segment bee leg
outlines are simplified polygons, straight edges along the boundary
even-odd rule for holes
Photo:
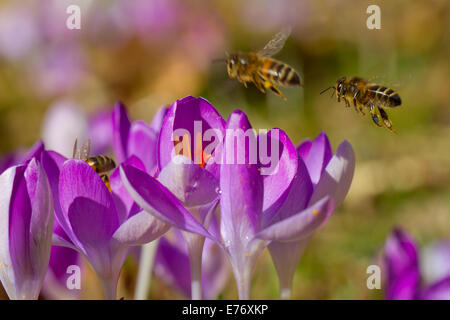
[[[348,107],[349,109],[350,105],[350,104],[346,98],[343,98],[343,100],[345,103],[346,107]],[[357,109],[356,110],[357,112]]]
[[[382,127],[380,120],[378,116],[375,108],[372,102],[370,101],[368,101],[366,105],[368,106],[373,122],[379,127]]]
[[[394,132],[393,127],[391,122],[388,118],[388,116],[384,109],[379,107],[377,107],[378,110],[382,119],[383,119],[384,126],[391,131],[395,133],[395,130]]]
[[[260,74],[258,74],[260,80],[265,89],[269,89],[271,90],[280,97],[284,100],[287,101],[287,100],[283,95],[280,90],[267,79],[263,76]]]
[[[355,108],[359,107],[359,111],[363,114],[361,115],[365,115],[364,110],[363,112],[363,108],[360,104],[358,107],[357,98],[359,94],[361,92],[357,89],[355,92],[355,94],[353,96],[353,103]]]
[[[258,89],[263,93],[267,93],[266,92],[263,86],[262,85],[261,77],[259,76],[254,76],[253,78],[253,82]]]
[[[287,101],[287,99],[276,86],[271,83],[270,81],[266,80],[264,83],[264,87],[271,90],[280,97],[284,100]]]
[[[111,189],[109,176],[106,172],[105,174],[101,174],[100,177],[108,189],[111,194]]]
[[[245,81],[244,80],[243,84],[245,88],[249,87],[247,86],[247,82]]]

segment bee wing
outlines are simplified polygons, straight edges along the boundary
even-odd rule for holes
[[[89,156],[90,150],[90,139],[89,139],[85,141],[80,150],[80,159],[85,160],[87,160]]]
[[[86,140],[81,147],[82,148],[77,148],[77,139],[76,139],[74,144],[73,153],[73,158],[77,159],[86,160],[88,159],[90,150],[90,139]]]
[[[74,143],[73,151],[73,155],[72,158],[78,158],[79,154],[79,150],[77,148],[77,138]]]
[[[274,37],[257,53],[263,57],[269,57],[274,55],[278,53],[283,47],[287,38],[288,38],[291,32],[291,28],[285,28],[274,36]]]

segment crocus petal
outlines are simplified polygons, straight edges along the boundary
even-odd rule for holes
[[[164,237],[159,240],[158,248],[155,259],[155,272],[156,276],[162,279],[172,287],[177,289],[186,297],[190,297],[191,286],[190,275],[190,267],[189,257],[186,251],[186,248],[180,248],[170,243],[171,242]],[[181,268],[178,266],[186,266],[186,268]],[[184,243],[184,240],[180,240]]]
[[[158,142],[158,165],[159,169],[164,168],[171,160],[175,155],[174,138],[179,136],[177,132],[183,136],[186,132],[189,136],[189,141],[191,160],[195,161],[196,152],[200,151],[202,156],[204,150],[209,143],[203,140],[203,134],[210,129],[214,129],[223,136],[223,131],[225,126],[225,122],[217,110],[206,99],[189,96],[175,102],[166,114],[161,130]],[[212,159],[206,163],[212,163],[211,168],[207,168],[216,176],[218,176],[218,168]],[[180,129],[185,133],[178,132]],[[201,145],[197,145],[201,140]],[[199,150],[195,149],[196,145]],[[214,158],[214,154],[210,157]]]
[[[167,188],[187,207],[195,206],[211,202],[218,197],[218,191],[219,185],[217,179],[210,173],[206,170],[195,164],[184,156],[179,155],[175,157],[163,168],[158,176],[158,180]]]
[[[287,288],[291,288],[294,275],[298,264],[309,242],[311,237],[307,237],[298,241],[283,242],[279,241],[272,241],[268,246],[270,254],[278,275],[280,286]]]
[[[25,156],[22,160],[22,162],[25,162],[33,158],[35,158],[39,159],[42,151],[45,149],[44,143],[40,140],[39,140],[30,148]]]
[[[316,186],[310,201],[309,203],[313,204],[320,199],[328,195],[332,197],[334,201],[334,207],[336,208],[340,207],[346,196],[350,187],[354,172],[355,164],[355,154],[349,142],[345,141],[340,144],[336,153],[329,162],[321,176],[319,181]]]
[[[312,141],[310,139],[306,139],[299,143],[299,144],[297,147],[297,152],[299,156],[303,159],[307,159],[306,158],[308,155],[312,145]]]
[[[169,225],[143,211],[141,211],[128,219],[119,227],[113,235],[113,238],[121,245],[133,246],[140,245],[150,242],[158,238],[168,231],[171,225]]]
[[[59,184],[60,172],[64,164],[67,159],[63,156],[56,152],[52,151],[43,151],[41,155],[41,162],[44,169],[47,175],[51,190],[52,190],[53,202],[53,206],[55,215],[55,219],[62,230],[65,231],[60,235],[65,241],[76,245],[82,248],[82,245],[78,242],[68,221],[62,210],[60,202],[59,189]]]
[[[2,189],[2,196],[8,195],[8,199],[1,199],[0,214],[0,238],[1,242],[0,249],[0,278],[8,294],[11,299],[37,299],[48,264],[49,258],[53,225],[53,212],[49,186],[44,171],[34,157],[27,165],[12,167],[3,173],[0,177],[0,185]]]
[[[271,154],[269,155],[270,163],[268,164],[262,163],[261,174],[264,175],[264,179],[263,224],[264,225],[271,220],[283,203],[288,195],[291,184],[297,171],[298,157],[295,147],[285,132],[280,129],[276,128],[269,131],[265,140],[261,134],[258,138],[259,155],[261,161],[261,151],[263,149],[263,144],[267,144],[267,151]]]
[[[69,209],[73,202],[78,198],[82,198],[89,199],[103,207],[104,207],[107,212],[108,219],[105,226],[105,230],[115,230],[118,226],[118,217],[112,196],[99,176],[87,163],[81,160],[73,159],[68,159],[63,166],[60,175],[59,191],[62,210],[66,215],[69,213]]]
[[[216,243],[206,238],[202,259],[202,290],[204,299],[216,299],[225,286],[229,278],[230,270],[224,251],[219,248]],[[217,219],[213,219],[210,226],[209,230],[211,234],[220,233]]]
[[[315,186],[318,183],[322,173],[325,168],[330,160],[332,156],[332,150],[328,138],[324,132],[322,132],[313,140],[308,152],[307,156],[303,158],[304,161],[308,169],[311,179],[311,180]],[[303,154],[304,150],[301,150]]]
[[[101,272],[110,268],[111,262],[111,258],[109,248],[110,241],[116,227],[112,222],[110,210],[105,206],[97,202],[92,199],[79,196],[72,201],[68,209],[68,218],[75,235],[83,245],[85,253],[93,267],[97,272]]]
[[[266,240],[289,241],[295,241],[307,238],[329,219],[333,210],[333,201],[330,197],[325,197],[312,206],[307,208],[301,212],[294,215],[288,218],[275,223],[264,229],[255,236],[255,237]]]
[[[113,139],[113,146],[115,154],[120,164],[127,159],[127,147],[129,136],[130,127],[131,125],[125,107],[122,103],[117,102],[112,113]]]
[[[159,133],[162,127],[163,122],[166,115],[169,109],[169,107],[167,106],[163,106],[159,108],[153,118],[150,125],[151,127],[154,131]]]
[[[237,139],[232,136],[225,138],[225,143],[223,155],[223,160],[220,170],[220,183],[221,197],[220,201],[221,211],[221,234],[226,243],[233,243],[238,244],[242,242],[245,248],[246,244],[260,228],[262,211],[264,189],[263,182],[263,178],[260,173],[260,166],[257,164],[250,164],[250,155],[252,151],[249,147],[246,150],[245,135],[245,131],[252,128],[245,114],[241,111],[237,110],[232,113],[229,118],[227,124],[227,132],[233,132]],[[244,164],[226,164],[229,153],[236,163],[238,158],[238,153],[244,153]],[[250,139],[256,140],[254,133],[250,131]]]
[[[420,275],[418,269],[412,269],[406,271],[400,275],[396,278],[389,282],[386,294],[386,299],[393,300],[411,300],[416,299],[417,291],[417,287],[419,283],[420,279]]]
[[[417,247],[413,240],[406,234],[397,228],[386,241],[384,252],[384,260],[387,270],[387,281],[388,287],[386,291],[386,295],[387,299],[413,299],[419,283],[419,277],[418,254]]]
[[[110,176],[110,183],[112,195],[118,214],[120,224],[127,219],[132,212],[131,212],[135,203],[133,199],[126,189],[121,179],[120,175],[120,171],[117,167]],[[145,172],[145,167],[143,163],[140,159],[135,156],[132,156],[126,160],[124,164],[133,166]]]
[[[59,246],[52,246],[50,256],[49,267],[44,280],[41,293],[46,299],[55,300],[70,300],[79,299],[79,297],[81,290],[67,288],[67,279],[71,275],[67,273],[70,266],[79,266],[80,262],[80,256],[78,252],[72,249]]]
[[[19,166],[12,166],[0,175],[0,187],[2,191],[0,194],[0,279],[8,295],[11,299],[16,298],[16,293],[15,282],[20,279],[17,279],[13,268],[12,269],[12,259],[9,247],[9,241],[10,212],[12,192],[15,187],[14,184],[16,173],[24,172],[24,168]]]
[[[298,161],[297,172],[293,180],[289,190],[289,193],[281,208],[278,211],[272,222],[273,223],[287,218],[297,213],[302,211],[306,208],[309,201],[313,192],[313,185],[310,179],[308,171],[301,157],[298,157]]]
[[[33,274],[30,256],[30,223],[32,210],[29,195],[28,196],[26,181],[24,176],[25,166],[20,166],[16,168],[16,173],[12,190],[9,211],[9,228],[8,235],[9,249],[11,257],[12,267],[16,275],[19,279],[22,277],[28,277]],[[20,280],[26,282],[25,278]],[[24,289],[19,288],[19,292]]]
[[[208,237],[212,237],[203,226],[188,212],[174,195],[158,181],[146,173],[134,167],[127,165],[121,165],[120,169],[122,180],[125,186],[130,194],[139,206],[149,213],[166,222],[183,230],[199,234]]]
[[[191,298],[191,284],[189,256],[187,250],[186,243],[183,239],[178,229],[173,229],[168,237],[161,238],[155,260],[155,274],[171,286],[175,288],[183,294],[186,298]],[[203,251],[202,260],[202,289],[203,299],[215,299],[225,286],[229,277],[229,266],[226,260],[226,257],[223,252],[213,241],[206,239]],[[185,268],[178,268],[182,265],[188,266]]]
[[[135,121],[131,126],[129,133],[127,152],[128,157],[134,155],[138,157],[144,163],[147,172],[151,172],[156,167],[157,163],[157,151],[156,151],[158,135],[149,125],[142,121]]]
[[[53,226],[53,201],[50,188],[46,174],[41,165],[33,158],[28,165],[24,173],[27,184],[27,188],[30,199],[32,212],[30,224],[30,247],[31,261],[34,272],[41,273],[41,282],[48,265],[52,238]]]
[[[21,162],[23,158],[23,152],[21,151],[14,151],[7,154],[3,154],[0,158],[0,174],[4,172],[7,169]]]
[[[450,277],[446,277],[441,280],[435,283],[427,288],[421,292],[418,298],[424,300],[450,300]]]

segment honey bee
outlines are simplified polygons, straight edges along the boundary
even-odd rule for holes
[[[395,133],[391,122],[384,108],[386,107],[393,108],[401,105],[401,99],[399,95],[391,89],[374,83],[370,83],[366,80],[358,77],[342,77],[337,80],[336,85],[328,88],[322,91],[321,94],[330,89],[334,89],[333,94],[335,91],[339,103],[342,97],[347,107],[353,104],[355,111],[365,115],[363,110],[366,106],[370,112],[373,122],[379,127],[385,126],[386,128]]]
[[[268,88],[276,94],[286,101],[286,99],[276,85],[287,86],[302,86],[301,80],[297,72],[287,64],[277,60],[270,58],[281,50],[290,34],[290,29],[285,29],[274,36],[261,50],[256,53],[250,52],[238,52],[227,55],[226,64],[227,62],[227,71],[230,78],[235,78],[247,88],[247,82],[253,82],[256,87],[264,94]]]
[[[74,143],[73,154],[73,158],[80,159],[86,162],[100,177],[107,187],[111,193],[110,181],[108,172],[112,171],[116,166],[114,160],[106,156],[102,155],[93,156],[89,157],[90,147],[90,141],[89,139],[84,143],[80,149],[77,148],[77,138]]]

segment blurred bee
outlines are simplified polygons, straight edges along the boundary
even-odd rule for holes
[[[366,115],[363,110],[366,106],[370,112],[373,122],[380,127],[384,126],[391,131],[395,133],[393,129],[392,124],[384,108],[386,107],[393,108],[401,105],[401,99],[399,95],[391,89],[386,87],[371,83],[364,79],[357,77],[342,77],[337,80],[336,85],[328,88],[322,91],[321,94],[330,89],[334,89],[333,93],[336,93],[338,102],[343,99],[348,108],[352,103],[357,113],[361,112],[362,115]],[[381,122],[382,119],[383,125]]]
[[[265,47],[256,53],[248,52],[238,52],[227,55],[226,64],[227,62],[227,71],[230,78],[235,78],[247,88],[247,82],[253,82],[258,89],[264,94],[268,88],[276,94],[286,101],[286,99],[276,85],[287,86],[302,86],[300,78],[298,74],[293,68],[286,64],[277,60],[270,58],[281,50],[290,34],[290,30],[286,29],[275,35],[265,46]]]
[[[89,157],[90,147],[90,139],[86,140],[79,150],[77,147],[77,140],[75,140],[73,151],[73,158],[80,159],[86,162],[100,177],[107,187],[111,193],[110,181],[109,177],[108,172],[112,170],[116,167],[115,161],[106,156],[102,155],[93,156]]]

